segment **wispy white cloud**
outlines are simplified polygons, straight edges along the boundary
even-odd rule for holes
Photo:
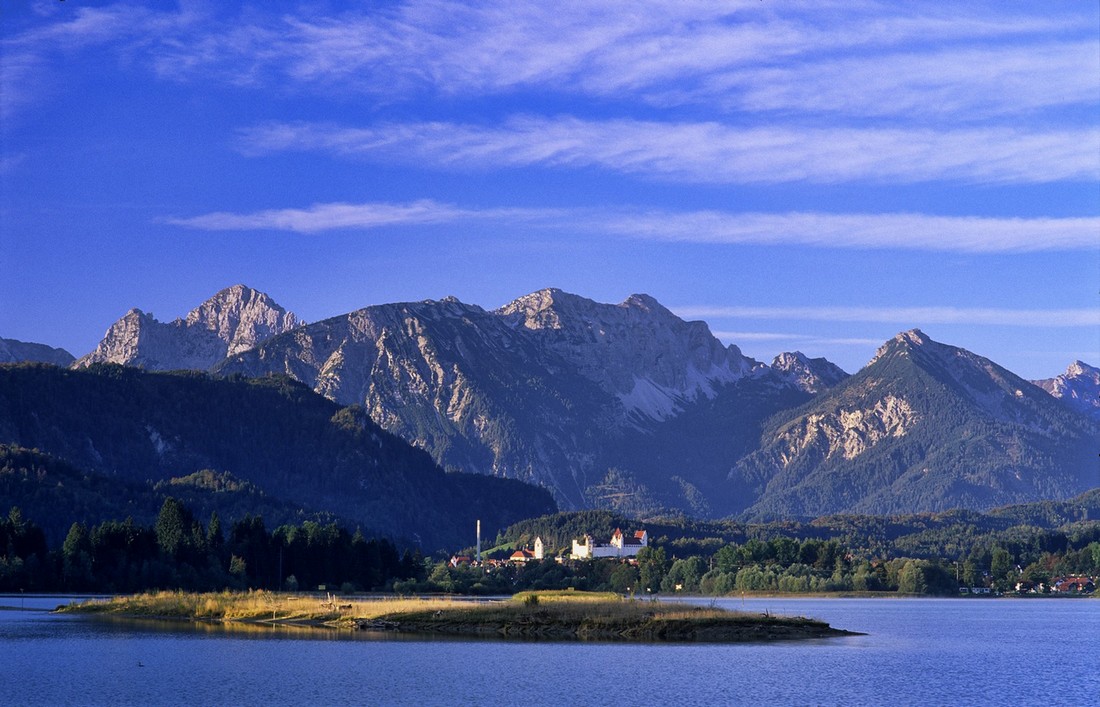
[[[729,110],[772,111],[879,117],[950,117],[967,122],[1059,106],[1096,104],[1100,98],[1100,84],[1096,80],[1096,43],[1094,39],[1027,45],[955,47],[928,53],[902,52],[859,56],[782,66],[762,66],[715,73],[688,89],[679,87],[663,94],[665,103],[716,102]]]
[[[677,213],[655,212],[622,213],[604,218],[601,225],[607,231],[635,237],[679,242],[784,245],[796,244],[829,247],[882,249],[891,248],[978,253],[1077,250],[1095,250],[1100,229],[1100,218],[1007,218],[940,216],[921,214],[741,213],[698,211]]]
[[[730,306],[681,306],[670,308],[679,316],[687,318],[717,318],[851,322],[897,324],[908,327],[935,324],[950,324],[1043,327],[1073,327],[1100,326],[1100,308],[1084,309],[1024,309],[955,307],[951,306],[895,307],[814,306],[810,307]]]
[[[981,6],[904,8],[878,3],[786,3],[780,8],[751,1],[715,3],[650,1],[529,3],[425,0],[395,4],[383,10],[319,16],[311,13],[250,14],[161,46],[156,66],[161,75],[180,78],[220,76],[238,84],[261,82],[395,96],[426,91],[461,96],[534,89],[607,97],[669,95],[671,86],[681,90],[681,100],[719,106],[732,89],[745,94],[735,103],[741,109],[863,109],[872,115],[904,112],[910,105],[933,106],[947,95],[966,96],[965,107],[1004,109],[1006,88],[1017,104],[1063,104],[1095,97],[1081,86],[1089,83],[1079,52],[1063,57],[1059,36],[1069,30],[1088,39],[1093,35],[1087,16],[981,10]],[[927,56],[898,53],[895,48],[915,43],[933,48]],[[937,52],[938,46],[962,43],[995,46]],[[826,86],[825,95],[809,101],[804,86]],[[843,102],[862,86],[870,88],[856,102]],[[892,53],[883,66],[876,55]]]
[[[559,211],[548,209],[515,209],[511,208],[467,209],[426,199],[415,202],[400,204],[382,202],[358,204],[336,203],[316,204],[304,209],[277,209],[248,213],[217,212],[191,217],[171,217],[162,219],[165,223],[203,230],[275,230],[309,233],[349,228],[370,229],[392,226],[419,226],[475,220],[519,222],[545,220],[561,216]]]
[[[945,179],[966,182],[1029,183],[1100,179],[1100,130],[1094,127],[1039,131],[998,127],[936,131],[929,129],[735,127],[714,122],[676,123],[630,120],[587,120],[571,117],[517,117],[492,126],[436,122],[392,124],[355,128],[316,123],[269,123],[242,131],[240,147],[247,154],[256,155],[291,150],[323,152],[342,156],[431,165],[443,169],[493,169],[532,166],[567,168],[597,168],[656,179],[706,183],[771,183],[794,182],[834,183],[856,181],[908,183]]]
[[[766,341],[797,341],[812,338],[803,334],[772,332],[731,331],[716,330],[712,331],[713,335],[723,340],[736,341],[751,341],[755,342]]]
[[[105,52],[112,57],[115,69],[119,60],[129,61],[138,56],[140,64],[164,40],[189,32],[195,25],[196,16],[188,12],[160,13],[138,5],[117,4],[105,7],[75,7],[70,13],[54,10],[38,13],[53,21],[28,27],[20,32],[8,32],[0,36],[0,118],[8,122],[21,114],[45,95],[55,90],[66,74],[64,63],[91,52]]]
[[[393,226],[418,226],[476,221],[526,225],[528,229],[570,233],[586,233],[624,238],[710,244],[801,245],[835,248],[898,249],[986,253],[1095,250],[1100,218],[1061,218],[1013,219],[981,217],[951,217],[916,214],[742,213],[709,211],[651,211],[622,207],[614,209],[521,208],[474,208],[427,200],[406,203],[323,203],[304,208],[274,209],[248,213],[217,212],[188,217],[164,218],[165,223],[205,230],[278,230],[309,233],[348,228],[369,229]]]
[[[50,22],[4,40],[4,53],[42,58],[53,43],[63,41],[70,52],[96,47],[146,67],[164,79],[307,92],[344,98],[368,95],[400,102],[438,95],[461,99],[534,91],[631,103],[687,103],[715,110],[833,111],[846,115],[904,117],[912,112],[975,116],[1095,100],[1094,10],[1006,7],[1001,3],[902,5],[867,1],[762,3],[757,0],[717,2],[639,0],[539,2],[408,0],[371,8],[324,13],[315,7],[266,11],[256,7],[239,10],[187,4],[182,11],[157,11],[129,3],[52,14]]]

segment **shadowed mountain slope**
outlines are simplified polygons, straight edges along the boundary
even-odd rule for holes
[[[361,409],[342,407],[287,378],[215,379],[201,373],[155,373],[103,364],[82,370],[67,370],[41,365],[0,366],[0,442],[40,450],[84,471],[128,483],[168,481],[204,470],[226,472],[260,490],[271,500],[293,503],[310,512],[325,512],[391,535],[420,539],[430,551],[468,537],[478,517],[491,528],[555,507],[546,491],[515,481],[443,472],[427,455],[375,425]]]

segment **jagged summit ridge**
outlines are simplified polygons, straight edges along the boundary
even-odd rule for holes
[[[551,288],[525,295],[495,311],[512,326],[530,331],[545,345],[576,367],[585,376],[619,398],[626,413],[652,419],[664,419],[675,413],[683,403],[699,396],[712,397],[718,385],[737,381],[762,365],[744,356],[736,346],[724,347],[703,321],[688,322],[679,318],[648,294],[633,294],[617,305],[604,304]]]
[[[771,365],[771,369],[782,379],[799,389],[809,393],[816,393],[840,383],[848,377],[847,373],[834,364],[823,358],[809,358],[800,351],[782,353],[776,356]]]
[[[885,357],[892,355],[905,355],[920,348],[938,345],[919,328],[915,328],[900,333],[884,343],[876,352],[868,365],[873,364]]]
[[[1033,381],[1033,383],[1072,408],[1100,422],[1100,369],[1078,360],[1068,366],[1065,372],[1054,378]]]
[[[715,415],[735,426],[727,432],[709,423],[719,443],[707,443],[707,462],[745,444],[766,414],[805,401],[810,393],[714,337],[705,323],[683,321],[651,296],[635,293],[618,304],[603,304],[553,288],[532,292],[492,312],[451,297],[371,306],[288,330],[235,353],[228,353],[243,322],[269,322],[252,314],[262,301],[244,288],[228,288],[183,319],[166,326],[137,309],[117,324],[115,350],[131,347],[121,362],[148,368],[209,367],[217,374],[288,375],[342,405],[360,405],[376,423],[425,450],[447,468],[537,482],[552,490],[563,507],[580,508],[595,503],[592,489],[603,484],[610,468],[619,464],[622,450],[693,410],[692,427],[709,426],[703,416]],[[660,486],[668,504],[694,504],[701,491],[681,474],[669,481],[670,463],[658,452],[633,464],[634,471]],[[170,354],[198,341],[211,349],[190,363]],[[686,440],[675,465],[693,457],[691,434],[660,432]],[[214,365],[214,346],[229,355]],[[724,471],[734,459],[723,456],[717,464]],[[258,324],[256,339],[268,333]]]
[[[295,328],[301,324],[294,314],[285,310],[267,295],[243,285],[236,285],[222,290],[181,318],[168,323],[159,322],[153,315],[136,308],[132,309],[108,329],[103,339],[94,350],[74,363],[74,367],[84,367],[93,363],[113,363],[155,370],[189,369],[208,370],[227,356],[251,348],[273,336]]]
[[[988,359],[964,349],[937,342],[918,330],[909,330],[889,340],[868,367],[774,421],[762,436],[760,448],[737,463],[728,478],[745,496],[758,498],[747,514],[758,517],[812,516],[833,513],[890,513],[898,509],[928,511],[964,508],[979,510],[1027,499],[1067,497],[1096,485],[1095,465],[1097,425],[1054,401],[1036,387]]]
[[[266,294],[239,284],[222,290],[187,314],[183,324],[188,328],[201,327],[216,334],[219,339],[227,343],[227,357],[250,348],[272,336],[297,327],[302,323],[293,313],[285,310]]]

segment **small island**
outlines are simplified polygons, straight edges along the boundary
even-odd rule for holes
[[[661,642],[753,642],[851,636],[860,634],[835,628],[813,619],[738,612],[719,608],[628,598],[617,594],[568,591],[524,592],[503,600],[475,601],[439,598],[387,598],[358,600],[258,592],[209,593],[159,592],[75,604],[58,608],[64,612],[129,618],[307,626],[322,628],[411,634],[592,641]]]

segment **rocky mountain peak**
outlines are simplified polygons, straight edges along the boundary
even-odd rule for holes
[[[1100,369],[1078,360],[1068,366],[1064,375],[1067,377],[1078,377],[1083,376],[1100,377]]]
[[[644,294],[631,294],[620,306],[636,309],[647,312],[654,312],[658,313],[662,316],[674,316],[671,312],[650,295]]]
[[[816,393],[840,383],[848,377],[847,373],[834,364],[823,358],[809,358],[800,351],[779,353],[772,362],[771,367],[782,378],[801,390],[810,393]]]
[[[190,312],[183,321],[186,328],[200,327],[216,334],[218,338],[227,344],[227,355],[232,355],[251,348],[274,335],[298,327],[301,323],[294,314],[285,310],[266,294],[240,284],[222,290]]]
[[[594,301],[553,288],[545,288],[519,298],[497,310],[496,314],[503,316],[512,326],[522,326],[530,330],[561,329],[599,305]]]
[[[1100,422],[1100,369],[1078,360],[1070,364],[1064,373],[1054,378],[1032,381],[1036,385],[1076,410]]]
[[[934,346],[936,343],[920,329],[915,328],[896,335],[879,347],[868,366],[892,355],[906,355],[910,352]]]
[[[935,341],[919,330],[911,330],[886,341],[871,364],[801,407],[792,409],[786,418],[776,418],[764,432],[760,449],[736,463],[729,477],[741,489],[757,489],[762,495],[752,512],[765,516],[860,512],[893,512],[904,503],[930,510],[954,507],[979,508],[1042,496],[1055,487],[1068,496],[1095,485],[1096,426],[996,363],[968,350]],[[801,364],[797,356],[777,360],[776,368]],[[857,488],[860,499],[853,503],[852,492]]]
[[[150,313],[134,308],[112,325],[94,350],[74,363],[75,368],[99,362],[113,363],[155,370],[189,369],[208,370],[225,357],[246,350],[275,335],[301,325],[295,314],[286,311],[265,294],[243,285],[235,285],[219,292],[181,318],[168,323],[161,323]]]
[[[674,413],[683,402],[701,395],[712,396],[719,384],[738,380],[758,364],[743,356],[737,347],[725,347],[713,336],[704,322],[685,322],[649,295],[634,294],[619,304],[603,304],[556,289],[543,289],[520,298],[494,312],[514,326],[530,330],[547,346],[608,392],[619,397],[626,412],[650,419],[663,419]]]
[[[928,346],[935,343],[928,335],[918,328],[915,328],[898,334],[885,344],[884,347],[891,347],[905,349],[919,348]]]

